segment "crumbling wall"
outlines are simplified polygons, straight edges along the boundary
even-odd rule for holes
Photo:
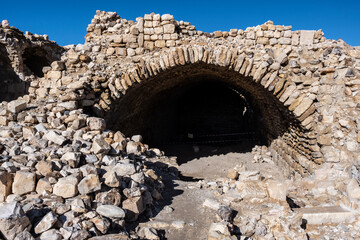
[[[52,62],[59,59],[64,51],[62,47],[58,46],[54,41],[49,41],[47,35],[43,36],[26,32],[26,34],[13,27],[10,27],[8,22],[5,19],[0,26],[0,63],[2,67],[0,82],[3,86],[0,91],[0,101],[6,100],[7,101],[13,100],[28,93],[28,88],[31,82],[40,77],[43,77],[43,67],[49,67]]]
[[[360,50],[343,42],[324,39],[322,31],[291,31],[291,26],[278,26],[269,21],[263,25],[225,32],[204,33],[196,30],[191,24],[174,20],[171,15],[148,14],[134,22],[122,19],[115,13],[98,11],[88,28],[85,44],[68,47],[60,59],[43,68],[44,77],[29,76],[22,58],[25,44],[20,44],[7,34],[18,34],[17,30],[6,26],[0,29],[1,39],[5,36],[8,58],[1,58],[2,63],[9,67],[9,62],[19,78],[31,80],[28,94],[15,101],[0,103],[0,149],[4,178],[11,180],[2,185],[4,199],[12,193],[26,195],[35,190],[40,194],[45,191],[53,211],[63,215],[62,210],[74,206],[71,212],[77,211],[81,214],[93,208],[91,198],[104,204],[106,196],[99,192],[100,185],[112,188],[106,194],[115,194],[117,204],[135,214],[129,217],[132,221],[147,209],[162,188],[162,181],[153,171],[146,168],[142,160],[152,156],[161,157],[160,149],[152,149],[138,136],[128,138],[112,129],[118,119],[123,120],[133,112],[145,110],[147,100],[182,84],[194,81],[200,76],[208,76],[215,80],[246,91],[263,117],[264,131],[268,139],[273,160],[290,175],[302,176],[315,175],[315,180],[325,181],[333,196],[349,207],[357,209],[359,198],[358,176],[360,132],[359,119],[360,84],[359,79]],[[123,226],[125,213],[118,209],[117,224]],[[43,209],[48,202],[33,204],[38,209]],[[110,229],[106,222],[98,220],[104,225],[104,234]],[[90,234],[81,227],[75,234]],[[22,187],[23,178],[32,184]],[[140,119],[133,118],[131,124],[141,123]],[[14,185],[11,176],[15,173]],[[67,189],[66,195],[60,189]],[[141,184],[148,184],[140,189]],[[80,198],[77,189],[82,193]]]

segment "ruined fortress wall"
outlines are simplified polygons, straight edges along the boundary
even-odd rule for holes
[[[171,15],[147,14],[134,22],[123,19],[115,13],[98,11],[88,28],[85,44],[69,47],[59,61],[53,62],[52,67],[44,69],[45,76],[32,80],[29,89],[29,101],[57,102],[58,107],[73,109],[84,108],[89,114],[105,118],[111,127],[111,115],[126,108],[121,102],[132,102],[133,108],[140,110],[150,97],[199,75],[211,75],[226,83],[245,91],[254,101],[264,120],[264,128],[274,158],[287,173],[311,174],[320,166],[324,164],[340,174],[347,174],[347,169],[359,161],[359,71],[359,49],[350,46],[341,40],[336,41],[325,39],[321,30],[317,31],[292,31],[290,26],[276,26],[270,21],[262,25],[241,30],[233,29],[227,32],[203,33],[187,22],[177,21]],[[147,89],[146,93],[131,96],[132,92],[141,92],[141,86]]]

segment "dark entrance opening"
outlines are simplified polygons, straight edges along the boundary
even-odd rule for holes
[[[2,44],[0,44],[0,86],[1,84],[0,93],[0,102],[3,101],[10,101],[16,99],[20,96],[25,95],[28,91],[28,84],[20,79],[16,72],[14,70],[11,64],[6,47]]]
[[[51,66],[50,65],[52,61],[47,54],[45,50],[39,47],[32,47],[30,48],[26,48],[22,56],[24,61],[24,63],[28,68],[31,71],[27,74],[33,74],[38,77],[43,77],[44,75],[43,70],[42,72],[43,67],[47,66]]]
[[[178,156],[179,163],[185,162],[189,159],[206,155],[227,153],[230,149],[237,152],[249,152],[254,145],[263,142],[259,128],[259,121],[256,117],[254,110],[245,95],[233,88],[219,82],[203,80],[193,84],[186,85],[180,88],[174,88],[161,95],[152,105],[151,109],[145,122],[145,127],[140,133],[143,135],[145,142],[151,146],[155,146],[163,150],[168,154]],[[188,152],[192,156],[186,156]]]

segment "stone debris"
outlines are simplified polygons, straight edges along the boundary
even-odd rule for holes
[[[322,31],[293,31],[291,26],[274,25],[271,21],[244,30],[216,31],[210,34],[199,31],[188,22],[178,21],[170,14],[147,14],[132,21],[123,19],[114,12],[97,11],[87,28],[86,43],[61,47],[48,40],[48,36],[22,32],[10,26],[8,20],[3,20],[0,27],[0,53],[4,74],[11,76],[9,81],[0,79],[3,87],[0,91],[0,125],[0,233],[7,239],[161,239],[162,235],[157,229],[172,227],[181,231],[186,224],[181,220],[170,223],[156,222],[129,232],[126,226],[136,221],[151,218],[163,196],[164,184],[151,161],[164,163],[170,174],[176,175],[172,160],[165,157],[161,150],[149,147],[140,135],[126,136],[119,131],[110,130],[114,121],[122,121],[129,116],[117,100],[126,95],[130,88],[167,71],[175,77],[184,72],[194,73],[194,66],[212,71],[230,80],[235,78],[257,102],[267,130],[268,146],[255,146],[252,151],[254,156],[253,164],[273,164],[286,175],[286,179],[268,175],[262,171],[238,166],[225,172],[224,178],[208,182],[203,181],[191,186],[211,189],[219,199],[206,199],[203,206],[218,216],[218,221],[209,226],[208,239],[306,239],[320,235],[328,238],[359,239],[360,225],[359,218],[360,124],[358,119],[360,108],[360,50],[340,40],[327,40]],[[32,67],[24,59],[33,61],[40,57],[46,65]],[[331,226],[309,226],[316,224],[334,224]],[[307,221],[309,228],[304,227],[303,219]],[[147,100],[139,100],[139,106]]]

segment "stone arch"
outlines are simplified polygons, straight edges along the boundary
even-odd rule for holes
[[[242,89],[255,100],[257,107],[263,116],[267,116],[265,120],[267,139],[272,151],[273,156],[278,162],[287,163],[281,165],[289,172],[296,171],[302,175],[310,174],[321,162],[321,158],[314,157],[316,149],[315,135],[312,131],[313,125],[313,115],[315,111],[314,100],[305,93],[293,94],[297,88],[296,84],[288,78],[286,72],[280,70],[280,65],[276,68],[271,61],[254,61],[254,54],[240,53],[237,48],[228,49],[224,47],[209,47],[197,46],[185,47],[175,47],[161,52],[151,58],[140,58],[139,62],[127,67],[120,77],[110,77],[106,89],[102,92],[97,104],[94,105],[95,112],[105,117],[108,121],[109,128],[113,124],[110,119],[119,119],[113,113],[120,109],[124,110],[127,103],[132,103],[133,109],[140,108],[139,104],[145,102],[138,98],[137,89],[144,85],[145,89],[166,90],[166,83],[170,82],[174,88],[183,79],[189,79],[193,76],[210,75]],[[175,79],[173,82],[165,79]],[[272,109],[276,113],[271,113]]]

